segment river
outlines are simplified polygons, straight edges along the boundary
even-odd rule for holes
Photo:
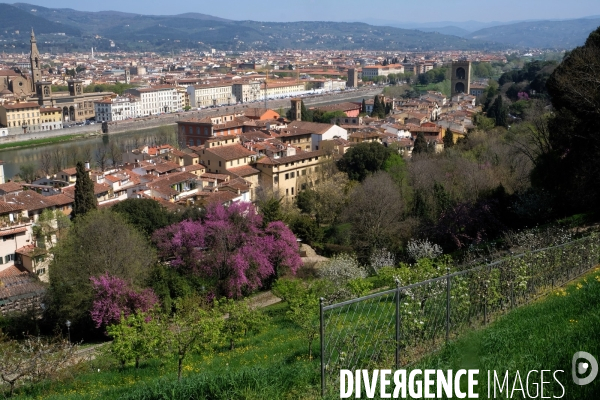
[[[96,162],[97,155],[99,149],[105,146],[109,148],[115,144],[122,150],[128,151],[146,144],[160,144],[167,143],[175,145],[176,141],[175,125],[159,127],[84,138],[69,142],[56,143],[23,148],[0,150],[0,159],[4,164],[5,180],[11,179],[18,174],[22,166],[31,165],[36,169],[41,169],[43,155],[51,158],[52,170],[56,170],[56,159],[61,159],[61,168],[71,167],[75,165],[76,160],[90,161],[93,166]],[[360,97],[352,98],[335,99],[303,98],[308,106],[329,104],[343,101],[360,101],[366,96],[362,93]],[[270,108],[275,109],[272,104],[268,104]],[[82,160],[89,157],[91,160]],[[64,134],[70,134],[67,130]]]
[[[105,146],[109,148],[116,144],[120,150],[127,151],[145,144],[151,144],[176,143],[175,126],[171,125],[155,128],[132,131],[116,134],[96,136],[68,142],[49,144],[32,147],[2,150],[0,152],[0,158],[4,163],[4,172],[6,181],[19,173],[21,166],[32,165],[37,169],[41,169],[43,154],[49,155],[51,159],[52,170],[56,170],[57,158],[61,160],[61,168],[67,168],[75,165],[76,160],[90,161],[92,165],[96,163],[98,149]],[[90,160],[82,160],[89,156]]]

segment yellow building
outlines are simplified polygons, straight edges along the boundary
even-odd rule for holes
[[[41,131],[41,127],[40,108],[39,104],[31,102],[21,102],[19,103],[5,104],[0,106],[0,125],[4,127],[13,128],[21,128],[25,132]]]
[[[238,141],[232,144],[220,145],[218,144],[213,147],[206,148],[199,151],[200,163],[204,165],[209,173],[226,174],[228,169],[245,166],[252,162],[256,154],[255,152],[249,150],[240,144],[239,143],[239,138]]]
[[[256,162],[256,167],[260,172],[260,184],[263,189],[271,190],[274,193],[278,193],[288,201],[293,200],[299,191],[306,188],[310,181],[309,177],[317,172],[320,165],[327,157],[322,149],[318,151],[304,152],[291,156],[277,158],[263,157]]]
[[[54,107],[40,107],[41,130],[50,130],[61,129],[63,128],[62,117],[62,109]]]

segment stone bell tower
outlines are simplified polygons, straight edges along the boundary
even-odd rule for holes
[[[41,81],[41,77],[40,56],[37,46],[35,35],[32,28],[31,35],[31,40],[30,38],[31,48],[30,61],[32,77],[31,88],[31,92],[34,93],[36,92],[36,83]]]

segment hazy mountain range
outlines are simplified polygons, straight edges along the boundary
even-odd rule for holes
[[[234,21],[195,12],[173,15],[146,15],[113,11],[91,12],[43,7],[24,3],[0,4],[0,51],[25,51],[29,45],[29,31],[33,27],[40,38],[41,51],[69,51],[93,48],[100,50],[132,50],[171,51],[177,49],[196,49],[203,50],[213,48],[224,50],[332,49],[341,50],[367,49],[378,50],[420,51],[461,49],[466,50],[495,50],[507,48],[571,48],[582,44],[591,31],[600,25],[599,16],[562,21],[466,22],[411,23],[383,20],[368,20],[364,22],[277,22]]]

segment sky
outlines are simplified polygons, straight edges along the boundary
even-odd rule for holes
[[[71,8],[83,11],[100,11],[111,10],[145,14],[170,15],[188,12],[196,12],[236,20],[253,20],[278,22],[316,20],[345,21],[394,22],[398,24],[405,22],[418,23],[444,21],[455,21],[459,22],[471,20],[484,22],[497,21],[505,22],[509,21],[539,19],[568,19],[596,15],[600,15],[600,1],[594,0],[439,0],[414,1],[408,0],[378,0],[374,2],[362,0],[299,0],[295,1],[251,0],[133,0],[126,1],[120,0],[85,1],[77,0],[22,0],[22,2],[52,8]],[[5,3],[15,3],[13,1],[0,0]]]

